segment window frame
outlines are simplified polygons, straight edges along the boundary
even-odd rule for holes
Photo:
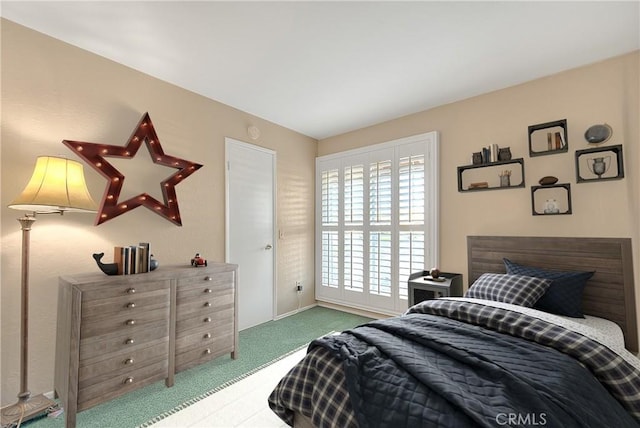
[[[316,258],[315,291],[317,300],[393,315],[401,313],[407,309],[408,299],[400,297],[400,267],[399,240],[400,232],[424,231],[425,248],[424,253],[424,267],[439,266],[439,133],[434,131],[382,143],[323,156],[316,157],[316,209],[315,240]],[[399,201],[400,195],[399,170],[400,158],[424,154],[424,225],[401,225],[399,215]],[[369,169],[372,162],[388,159],[390,156],[392,163],[392,200],[391,227],[369,223]],[[391,254],[392,263],[391,298],[369,293],[369,263],[370,233],[391,230],[392,247]],[[362,231],[364,238],[364,292],[355,292],[345,288],[343,242],[346,231]],[[367,195],[364,199],[364,221],[362,226],[344,223],[344,186],[345,168],[363,164],[365,179],[363,193]],[[339,252],[338,262],[339,284],[337,288],[322,287],[322,232],[330,230],[338,232]],[[338,209],[339,215],[338,225],[326,226],[322,224],[322,172],[331,169],[338,169]]]

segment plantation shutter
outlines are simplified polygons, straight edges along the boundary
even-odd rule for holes
[[[322,172],[321,179],[321,218],[322,226],[326,229],[322,231],[321,248],[322,253],[321,278],[321,285],[325,287],[335,288],[339,288],[339,247],[338,230],[333,230],[332,226],[337,228],[339,221],[339,173],[338,169],[330,169]]]
[[[407,282],[410,274],[424,268],[425,253],[424,248],[425,194],[425,154],[419,154],[399,158],[399,225],[400,229],[399,234],[399,298],[408,299],[408,291]]]
[[[438,188],[437,133],[429,133],[396,141],[318,158],[316,163],[317,191],[317,253],[316,298],[320,300],[393,314],[406,310],[408,302],[407,280],[410,274],[437,264],[437,216]]]

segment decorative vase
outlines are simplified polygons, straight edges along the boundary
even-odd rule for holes
[[[158,268],[159,267],[159,263],[157,259],[151,258],[149,264],[149,271],[152,271]]]
[[[501,161],[506,161],[511,160],[512,156],[510,149],[510,147],[507,147],[503,148],[499,148],[498,156],[498,160]]]
[[[474,152],[472,156],[472,161],[473,165],[477,165],[482,164],[482,153],[480,152]]]
[[[610,156],[605,157],[597,157],[590,159],[591,163],[589,166],[590,170],[600,179],[603,174],[606,173],[610,165]]]

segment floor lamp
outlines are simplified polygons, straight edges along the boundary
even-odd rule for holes
[[[97,208],[86,187],[82,163],[58,157],[38,156],[31,179],[24,190],[8,207],[32,213],[17,219],[21,223],[22,237],[21,296],[21,307],[20,390],[17,403],[1,408],[1,426],[17,425],[42,413],[57,404],[42,394],[32,396],[27,385],[28,357],[29,271],[29,254],[30,232],[37,213],[41,214],[73,212],[96,212]]]

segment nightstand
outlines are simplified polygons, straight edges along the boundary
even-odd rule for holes
[[[428,271],[420,271],[410,275],[408,282],[409,306],[410,307],[422,301],[442,297],[447,297],[454,296],[458,297],[462,296],[462,274],[456,273],[441,272],[439,278],[443,278],[443,281],[437,281],[432,279]]]

